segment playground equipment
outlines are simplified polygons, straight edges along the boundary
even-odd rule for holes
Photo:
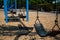
[[[27,17],[25,16],[23,16],[23,15],[20,10],[20,14],[17,15],[19,16],[14,16],[14,14],[15,14],[17,13],[12,11],[14,10],[12,10],[9,12],[13,15],[11,16],[8,16],[8,22],[19,22],[21,18],[23,19]],[[6,19],[5,18],[5,20],[6,20]]]
[[[56,13],[56,18],[54,27],[53,26],[52,31],[47,32],[44,28],[42,24],[41,22],[40,24],[38,13],[38,2],[37,4],[37,18],[35,22],[34,26],[38,35],[42,37],[51,36],[57,36],[55,35],[60,34],[60,30],[58,23],[58,13],[54,12]],[[55,28],[56,25],[59,29],[59,30],[55,30],[54,28]],[[37,23],[37,21],[38,21],[38,22]]]
[[[15,12],[17,12],[17,0],[14,0],[15,4],[16,5],[12,4],[8,9],[7,5],[7,1],[9,3],[12,1],[10,0],[4,0],[4,13],[6,20],[6,24],[8,21],[8,10],[9,12],[11,8],[12,9],[14,5],[15,7]],[[26,21],[28,21],[28,0],[26,0]]]
[[[12,16],[8,17],[8,22],[20,22],[20,18],[24,19],[25,18],[27,17],[25,16],[20,15],[18,16]],[[6,19],[5,18],[5,20],[6,20]]]
[[[0,32],[0,34],[5,36],[12,36],[12,35],[17,35],[15,40],[17,40],[20,36],[22,36],[22,35],[27,35],[32,32],[30,30],[32,30],[32,28],[29,27],[29,28],[26,26],[19,20],[19,17],[22,18],[21,16],[23,16],[21,13],[19,16],[16,17],[15,16],[11,16],[11,17],[5,18],[9,20],[6,20],[6,22],[10,21],[10,19],[13,21],[15,20],[16,21],[16,20],[19,20],[23,24],[23,26],[22,25],[18,25],[18,26],[3,26],[1,27]],[[52,28],[52,31],[47,32],[44,28],[41,22],[40,24],[39,15],[38,15],[38,5],[37,5],[37,18],[34,25],[34,27],[35,27],[37,34],[42,37],[46,37],[46,36],[56,36],[57,34],[60,34],[60,31],[59,30],[54,30],[54,28],[55,26],[58,26],[59,29],[59,26],[58,26],[58,20],[57,19],[58,19],[58,15],[57,15],[58,13],[56,13],[56,20],[55,20],[55,26]],[[5,12],[7,12],[6,8],[5,8]],[[5,14],[5,16],[7,17],[6,15],[8,14]],[[13,31],[17,31],[17,32],[13,32]],[[28,12],[27,12],[27,15],[28,15]],[[28,9],[26,11],[28,11]],[[12,10],[11,12],[13,12]],[[6,2],[6,1],[3,1]],[[24,18],[25,16],[23,17]],[[28,3],[28,1],[27,2]],[[15,20],[15,19],[17,19]],[[6,31],[6,30],[8,30]],[[9,31],[7,32],[7,31]],[[27,7],[28,7],[28,6]],[[15,13],[14,14],[15,14]],[[37,22],[38,22],[38,23]],[[33,40],[34,40],[34,39]]]
[[[38,9],[37,12],[37,18],[35,22],[34,26],[38,34],[41,36],[44,35],[42,36],[46,36],[47,33],[43,27],[44,26],[40,23],[38,13]],[[38,20],[38,24],[37,22]]]
[[[21,20],[19,18],[14,16],[10,16],[9,18],[8,16],[8,22],[19,22]],[[6,19],[5,18],[5,20],[6,20]]]
[[[14,10],[11,10],[10,12],[12,15],[13,16],[8,16],[8,22],[19,22],[21,20],[16,16],[13,15],[16,14],[17,13],[12,11]],[[6,22],[6,19],[5,20]]]
[[[25,17],[26,19],[25,12],[25,8],[24,7],[20,9],[20,14],[19,12],[18,17],[23,19],[23,22]],[[23,12],[23,13],[22,14],[22,12]]]
[[[19,35],[28,35],[33,29],[33,27],[29,27],[25,26],[23,22],[20,20],[18,21],[22,24],[18,24],[18,26],[13,26],[1,25],[0,34],[4,36],[8,36]]]

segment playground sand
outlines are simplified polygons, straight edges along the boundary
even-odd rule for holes
[[[49,31],[50,30],[51,30],[54,25],[55,15],[54,13],[44,12],[39,12],[39,17],[40,21],[43,25],[45,29]],[[37,12],[32,10],[32,12],[30,9],[29,14],[29,21],[28,22],[24,21],[21,21],[28,27],[33,27],[34,28],[32,32],[35,32],[34,24],[36,19],[36,14]],[[40,37],[37,35],[34,36],[38,39],[36,40],[42,40],[46,39],[44,40],[58,40],[53,37],[48,37],[50,36],[46,37],[45,36],[44,39],[43,38],[43,37]],[[4,18],[4,12],[2,11],[0,11],[0,25],[5,24],[7,23],[4,21],[5,16]],[[17,35],[13,36],[0,36],[0,39],[3,40],[14,40],[16,36]],[[10,22],[6,24],[9,25],[13,25],[17,26],[17,25],[22,23],[19,22]],[[18,40],[21,40],[25,38],[26,40],[29,40],[30,39],[29,36],[22,36],[18,38],[20,39]],[[57,16],[59,16],[58,19],[59,17],[58,21],[59,27],[60,25],[60,14]],[[17,13],[18,13],[18,12],[17,11]],[[57,29],[57,28],[56,27],[56,29]],[[27,38],[28,39],[26,39],[26,38]]]

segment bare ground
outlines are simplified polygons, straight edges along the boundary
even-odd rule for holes
[[[54,13],[48,13],[48,12],[39,12],[39,18],[41,23],[43,24],[44,27],[46,30],[51,30],[54,25],[55,15]],[[36,19],[36,14],[37,12],[36,11],[29,11],[29,21],[27,22],[26,21],[22,21],[25,25],[29,27],[34,27],[34,24]],[[58,39],[55,39],[54,37],[50,37],[48,36],[48,37],[44,37],[44,39],[42,37],[39,37],[38,35],[35,35],[36,38],[37,38],[37,40],[44,40],[45,39],[45,40],[58,40]],[[16,36],[0,36],[0,38],[1,40],[14,40]],[[4,12],[3,11],[0,11],[0,25],[2,25],[2,24],[6,24],[6,22],[4,21]],[[7,23],[7,25],[16,25],[17,26],[18,24],[21,24],[19,22],[9,22],[9,23]],[[29,40],[30,39],[29,36],[23,36],[18,39],[21,40],[24,39],[26,37],[27,39],[26,40]],[[58,23],[60,27],[60,13],[58,18]],[[33,29],[33,32],[35,32],[35,29]],[[59,40],[60,40],[60,39]]]

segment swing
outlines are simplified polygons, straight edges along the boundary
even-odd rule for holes
[[[15,11],[14,13],[12,9],[10,12],[12,15],[12,16],[8,16],[8,22],[19,22],[19,18],[18,17],[13,15],[13,14],[17,14],[16,13]],[[6,19],[5,18],[5,20],[6,20]]]
[[[22,12],[21,14],[18,14],[18,17],[21,18],[26,18],[26,16],[23,16]]]
[[[49,31],[49,32],[46,31],[43,26],[40,22],[39,20],[39,16],[38,16],[38,7],[37,7],[37,19],[36,19],[34,26],[38,35],[42,37],[46,37],[46,36],[56,36],[57,34],[60,34],[60,31],[59,30],[54,30],[54,28],[55,26],[58,26],[59,29],[59,26],[58,26],[58,21],[56,17],[56,20],[55,20],[55,26],[52,28],[52,31]],[[39,23],[37,23],[37,20]],[[56,14],[57,15],[57,13]],[[38,5],[37,5],[38,6]],[[58,16],[57,16],[58,17]]]
[[[10,16],[9,18],[8,16],[8,22],[19,22],[21,20],[19,18],[14,16]]]
[[[60,34],[60,29],[58,23],[58,13],[56,13],[55,25],[53,26],[52,31],[49,32],[52,32],[48,34],[51,36],[57,36],[55,35]],[[53,29],[57,26],[59,30]]]
[[[21,9],[22,9],[25,9],[24,8],[25,7],[22,8],[22,0],[21,2],[21,6],[20,12],[21,13],[17,15],[19,16],[17,17],[22,18],[23,22],[25,17],[26,18],[26,15],[25,16],[23,15],[24,13],[25,15],[25,10],[23,10],[23,12],[22,14],[22,10]]]
[[[55,26],[52,28],[52,31],[48,31],[48,32],[45,30],[43,26],[38,19],[36,19],[40,22],[39,23],[35,22],[34,26],[38,35],[42,37],[51,36],[57,36],[55,35],[60,34],[60,29],[58,25],[56,23]],[[53,28],[56,26],[58,26],[59,30],[54,30]]]
[[[42,36],[47,36],[47,33],[45,29],[44,29],[42,24],[40,22],[39,24],[35,23],[34,26],[36,30],[39,35],[39,36],[44,37]]]
[[[43,36],[42,37],[47,35],[47,33],[43,26],[40,22],[38,14],[38,4],[37,7],[37,18],[34,25],[35,28],[37,33],[38,33],[39,36]],[[38,20],[38,24],[37,22]]]
[[[19,16],[17,17],[22,18],[23,22],[25,17],[26,19],[26,16],[23,16],[22,12],[21,14],[21,8],[20,10],[20,14],[17,15]]]
[[[38,12],[37,14],[37,18],[35,22],[34,26],[36,30],[36,32],[37,32],[39,36],[44,37],[42,36],[47,36],[47,33],[43,26],[40,22],[38,16]],[[39,23],[36,22],[37,20]]]
[[[52,31],[50,31],[49,35],[52,36],[57,36],[55,35],[60,34],[60,29],[58,23],[58,15],[59,11],[56,7],[57,3],[56,5],[56,1],[55,0],[54,10],[55,8],[54,12],[55,11],[54,13],[56,13],[55,25],[53,26]],[[53,29],[57,26],[59,30]]]

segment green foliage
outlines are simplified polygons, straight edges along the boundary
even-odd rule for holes
[[[56,0],[29,0],[29,5],[33,5],[32,6],[36,5],[36,7],[38,2],[39,6],[40,6],[46,9],[47,10],[53,10],[53,5],[55,4],[51,3]],[[24,4],[25,6],[26,2],[25,0],[17,0],[17,4],[20,5],[21,3]],[[0,0],[0,2],[4,3],[2,1],[4,0]],[[14,1],[15,0],[12,0],[12,4]],[[59,3],[56,4],[60,5],[60,1]],[[60,8],[60,6],[57,7]],[[23,2],[21,2],[21,1],[22,1]],[[41,6],[41,4],[42,4],[42,5]]]
[[[0,0],[0,2],[2,1],[4,0]]]

